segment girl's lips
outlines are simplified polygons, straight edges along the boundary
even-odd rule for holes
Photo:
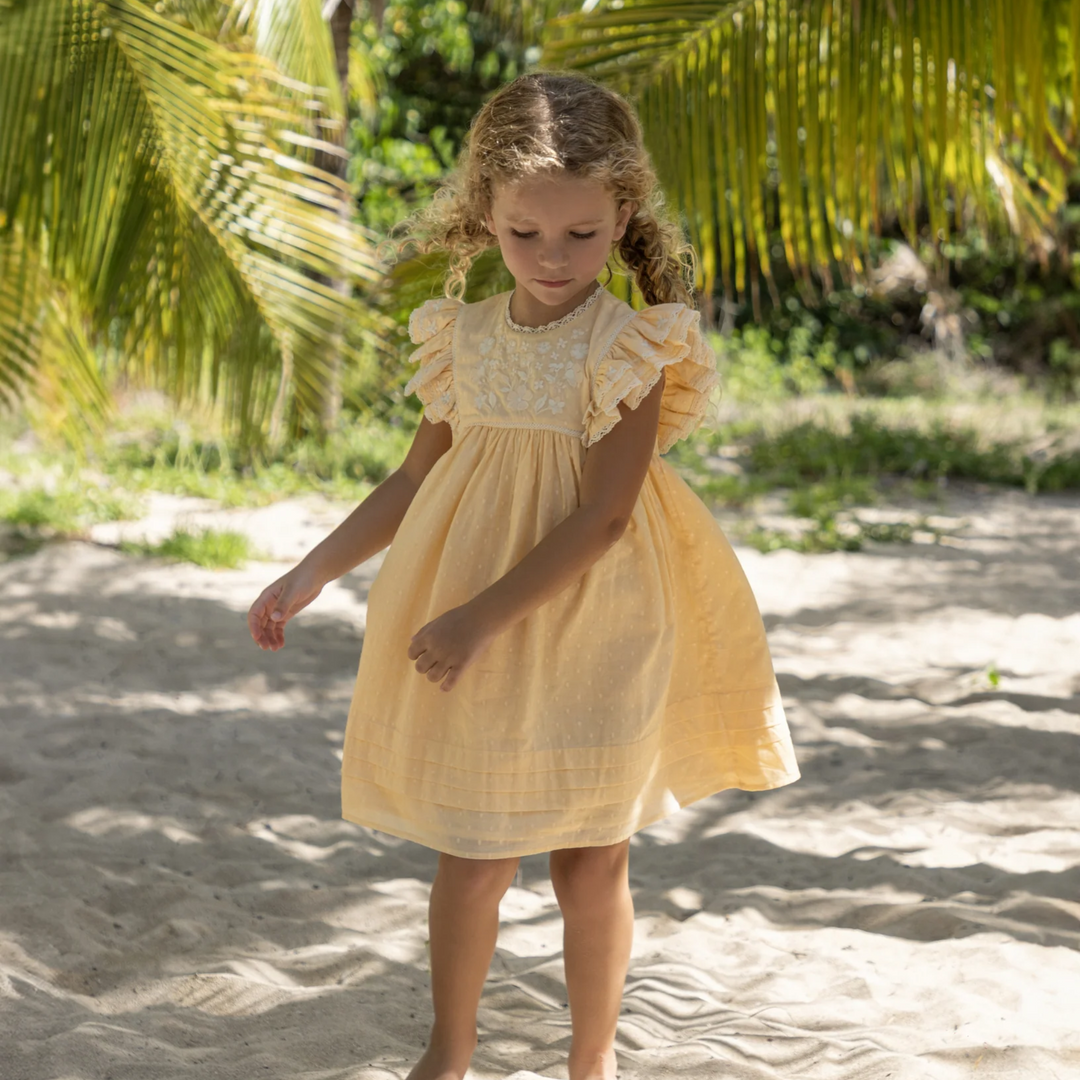
[[[561,286],[569,283],[569,279],[557,281],[552,281],[537,279],[539,284],[555,287]]]

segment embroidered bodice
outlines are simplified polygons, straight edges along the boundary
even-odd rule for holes
[[[509,292],[470,304],[442,297],[429,301],[412,313],[409,335],[422,346],[412,354],[421,366],[404,390],[419,394],[429,420],[450,422],[455,439],[466,429],[477,426],[547,430],[571,436],[587,447],[605,434],[619,420],[618,402],[635,409],[667,368],[658,439],[660,452],[697,426],[706,409],[709,393],[718,381],[713,354],[698,332],[698,313],[680,304],[663,304],[637,311],[601,287],[567,316],[541,327],[518,327],[509,317]]]

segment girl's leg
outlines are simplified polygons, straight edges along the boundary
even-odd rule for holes
[[[616,1073],[614,1042],[632,943],[634,910],[628,882],[629,839],[612,846],[555,850],[550,855],[551,880],[564,918],[564,960],[572,1026],[572,1041],[569,1059],[569,1080],[614,1080]]]
[[[519,859],[477,860],[441,854],[429,901],[429,927],[432,994],[435,1018],[427,1050],[408,1075],[407,1080],[462,1080],[477,1042],[476,1017],[479,1000],[496,943],[500,902],[515,874]]]

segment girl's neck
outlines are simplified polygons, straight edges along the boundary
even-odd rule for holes
[[[558,320],[573,311],[596,290],[603,287],[595,278],[566,300],[556,305],[543,304],[527,290],[519,287],[515,288],[510,299],[509,312],[512,322],[524,327],[541,327]]]

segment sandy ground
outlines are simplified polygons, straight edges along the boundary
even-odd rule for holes
[[[338,798],[340,747],[377,559],[334,585],[290,628],[285,651],[262,654],[247,637],[243,615],[256,593],[348,511],[328,504],[289,501],[261,511],[215,514],[195,501],[155,497],[146,522],[96,530],[96,543],[62,543],[0,566],[0,1076],[5,1080],[388,1080],[405,1077],[427,1034],[426,900],[435,853],[341,821]],[[1080,1079],[1080,672],[1080,499],[968,493],[954,496],[948,509],[970,521],[952,546],[919,545],[816,557],[739,550],[766,617],[804,779],[775,793],[722,792],[635,836],[630,860],[637,929],[618,1040],[622,1078],[788,1080]],[[565,1075],[569,1030],[561,958],[561,924],[542,856],[529,857],[503,903],[501,935],[481,1008],[475,1079]],[[129,558],[103,545],[122,531],[166,534],[177,519],[247,528],[273,560],[234,573]]]

